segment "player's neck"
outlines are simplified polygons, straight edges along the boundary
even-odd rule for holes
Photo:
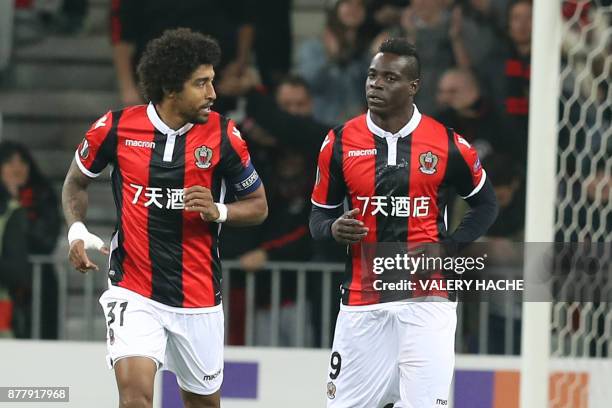
[[[155,108],[159,116],[164,123],[173,130],[177,130],[184,126],[188,122],[168,103],[163,101],[155,105]]]
[[[400,112],[391,113],[387,115],[383,115],[377,114],[371,111],[371,117],[374,123],[379,127],[384,130],[393,134],[398,133],[411,119],[414,113],[414,107],[411,102],[408,107]]]

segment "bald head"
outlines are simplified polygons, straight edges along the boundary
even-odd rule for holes
[[[452,108],[456,110],[463,110],[468,108],[474,104],[480,97],[480,89],[477,80],[469,70],[453,68],[445,72],[440,79],[438,83],[437,103],[440,108]]]

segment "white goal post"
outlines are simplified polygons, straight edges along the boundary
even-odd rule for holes
[[[554,302],[523,302],[522,354],[520,392],[520,408],[581,408],[608,405],[612,397],[612,389],[600,381],[609,382],[612,369],[612,277],[610,268],[612,217],[612,64],[612,3],[607,0],[534,0],[533,14],[527,180],[526,225],[526,260],[531,259],[529,253],[537,251],[531,243],[563,242],[599,248],[598,263],[603,266],[594,276],[588,268],[572,264],[562,272],[564,282],[582,298],[555,298]],[[525,269],[526,291],[538,280],[538,270],[528,261]],[[582,364],[597,368],[589,371],[582,369]]]
[[[561,39],[561,11],[560,0],[535,0],[533,7],[533,18],[529,115],[526,214],[525,242],[554,242],[554,210],[556,191],[556,181],[558,102],[560,86],[559,82]],[[551,302],[524,302],[523,307],[521,357],[520,408],[542,408],[548,406],[548,386],[550,355],[551,321]],[[529,281],[531,276],[535,277],[538,271],[528,267],[525,271],[525,280]],[[525,245],[527,252],[530,245]]]

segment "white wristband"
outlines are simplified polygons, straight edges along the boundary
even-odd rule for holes
[[[228,209],[226,205],[222,203],[214,203],[217,208],[219,212],[219,216],[214,222],[218,223],[222,223],[226,221],[228,213]]]
[[[95,235],[90,233],[82,222],[74,222],[70,227],[68,233],[68,240],[70,245],[77,240],[83,240],[85,249],[99,249],[103,247],[104,243],[102,239]]]
[[[85,225],[81,222],[74,222],[70,227],[68,233],[68,240],[70,245],[75,241],[80,239],[84,241],[89,233]]]

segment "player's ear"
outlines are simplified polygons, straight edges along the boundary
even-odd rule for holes
[[[410,82],[410,91],[412,96],[415,96],[420,88],[420,79],[416,79]]]
[[[174,99],[176,96],[176,92],[168,90],[169,89],[163,88],[162,89],[163,93],[165,98],[172,99]]]

